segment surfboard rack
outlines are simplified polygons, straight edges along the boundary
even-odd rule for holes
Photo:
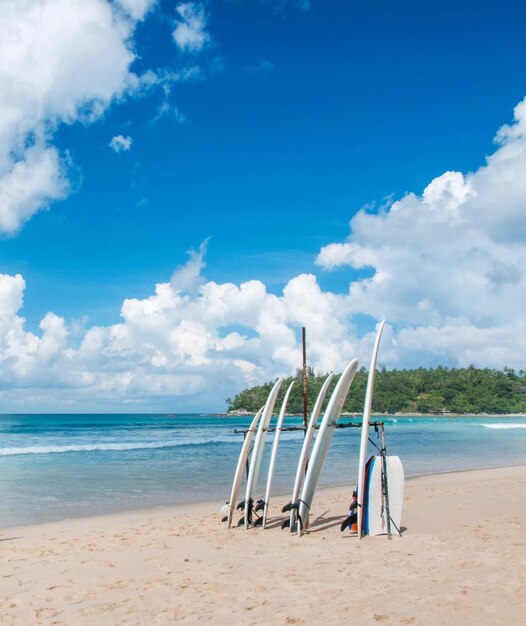
[[[362,424],[353,422],[342,422],[335,425],[334,428],[338,429],[353,428],[362,428]],[[288,432],[299,431],[304,432],[305,430],[304,426],[299,426],[295,427],[291,426],[292,427],[285,427],[281,428],[281,432]],[[372,426],[375,428],[375,432],[378,432],[378,428],[381,428],[383,432],[384,422],[382,421],[377,421],[373,422],[370,422],[370,426]],[[245,438],[250,429],[234,429],[234,434],[243,434],[244,438]],[[276,428],[268,428],[267,431],[269,433],[275,432]],[[373,441],[369,438],[370,441],[379,449]],[[318,430],[320,426],[316,426],[315,429]]]
[[[362,428],[362,424],[353,422],[343,422],[335,425],[335,429],[356,428]],[[303,426],[292,426],[290,427],[282,427],[280,432],[304,432],[305,434],[306,428]],[[384,426],[384,422],[382,421],[369,422],[371,423],[369,425],[374,427],[375,432],[378,433],[380,428],[383,438]],[[234,429],[234,434],[243,434],[244,441],[248,433],[253,432],[249,429],[238,429]],[[246,472],[247,478],[249,471],[249,460],[253,449],[251,448],[246,460]],[[374,441],[369,436],[369,440],[380,452],[380,449]],[[267,429],[267,433],[272,433],[276,431],[276,428],[272,427]],[[315,426],[315,430],[319,430],[319,426]]]
[[[378,452],[378,456],[382,457],[382,494],[385,507],[388,539],[392,539],[392,526],[394,526],[398,534],[402,536],[401,531],[394,522],[390,514],[389,501],[388,475],[387,468],[384,423],[383,421],[371,421],[369,424],[380,439],[380,446],[368,435],[368,440]],[[362,423],[352,422],[339,422],[334,427],[335,429],[362,428]],[[281,427],[281,432],[305,432],[306,428],[302,426]],[[256,513],[256,519],[253,525],[258,525],[259,520],[258,511],[258,503],[251,508],[250,514]],[[251,431],[248,429],[234,429],[234,434],[243,434],[243,440],[247,435]],[[250,452],[247,458],[246,467],[246,472],[248,477],[249,463]],[[276,428],[272,427],[267,429],[267,433],[275,432]],[[294,505],[290,503],[283,508],[289,510]],[[241,509],[240,505],[245,505],[244,501],[238,504],[237,509]],[[314,429],[319,430],[318,425]],[[260,506],[259,509],[264,508]]]

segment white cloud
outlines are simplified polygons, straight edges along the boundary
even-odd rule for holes
[[[157,284],[153,295],[144,299],[125,299],[121,311],[122,321],[111,326],[84,328],[75,323],[69,328],[63,319],[49,312],[40,325],[40,335],[28,332],[20,315],[25,284],[21,276],[0,276],[0,378],[5,386],[0,395],[4,406],[29,410],[29,399],[35,399],[39,411],[45,402],[51,402],[50,408],[59,409],[62,402],[79,409],[117,409],[124,402],[133,402],[145,407],[173,406],[177,396],[182,396],[180,407],[223,409],[224,398],[245,386],[295,371],[301,361],[299,329],[303,322],[309,323],[309,358],[313,366],[326,370],[330,367],[343,367],[347,356],[355,353],[358,347],[350,338],[344,297],[323,293],[312,275],[300,275],[291,280],[281,296],[270,294],[261,281],[250,281],[239,285],[206,281],[202,275],[206,241],[197,252],[191,252],[188,262],[174,273],[170,282]],[[49,396],[50,387],[58,390],[54,397]],[[17,393],[24,388],[28,393]]]
[[[21,224],[31,217],[35,212],[47,206],[51,201],[61,199],[67,195],[69,187],[64,171],[66,160],[60,157],[57,150],[53,148],[46,148],[38,144],[26,148],[19,158],[13,160],[9,167],[0,178],[0,231],[6,233],[12,233],[17,231]]]
[[[185,264],[177,269],[173,274],[171,278],[171,286],[174,291],[179,292],[195,293],[204,282],[202,276],[202,272],[206,265],[204,261],[209,239],[205,239],[201,244],[198,252],[192,250],[186,251],[190,258]]]
[[[37,211],[68,194],[67,158],[53,146],[53,135],[59,124],[89,123],[101,116],[109,105],[141,82],[129,69],[135,58],[131,38],[136,21],[142,18],[152,4],[151,0],[121,0],[119,7],[107,0],[20,0],[3,3],[0,25],[0,230],[13,233]],[[19,185],[22,178],[29,180],[27,185]]]
[[[129,151],[133,142],[132,138],[129,136],[117,135],[112,138],[108,146],[117,153],[125,151]]]
[[[402,364],[418,361],[422,356],[466,365],[470,363],[500,367],[505,365],[520,366],[519,345],[524,343],[524,324],[521,310],[526,299],[526,99],[515,108],[515,122],[501,128],[497,135],[498,149],[487,158],[485,165],[473,173],[447,172],[430,182],[420,197],[410,193],[377,214],[362,210],[350,221],[351,232],[346,242],[329,244],[320,251],[316,262],[326,269],[347,265],[357,269],[371,268],[373,276],[350,284],[349,292],[351,312],[368,314],[377,319],[384,316],[400,328],[397,337],[398,358]]]
[[[138,21],[143,19],[150,9],[156,4],[157,4],[157,0],[117,0],[118,4],[120,4],[125,11],[131,16],[131,18]]]
[[[206,31],[207,22],[206,13],[203,5],[198,2],[186,2],[177,5],[176,10],[179,18],[175,23],[175,28],[173,32],[173,38],[177,46],[182,50],[188,52],[200,52],[210,40],[210,36]]]
[[[156,122],[163,118],[170,118],[174,120],[178,123],[183,124],[187,119],[184,113],[183,113],[175,106],[170,104],[166,101],[161,103],[158,109],[157,114],[152,122]]]
[[[446,363],[523,368],[526,348],[526,323],[522,312],[526,298],[526,237],[524,233],[526,150],[526,107],[523,101],[515,110],[515,122],[499,130],[497,148],[482,168],[468,175],[449,171],[430,182],[421,196],[410,194],[375,213],[363,209],[352,219],[349,239],[322,248],[317,260],[325,269],[347,264],[355,268],[370,268],[372,276],[351,281],[348,294],[325,293],[312,273],[291,277],[281,294],[270,293],[262,282],[253,280],[240,284],[211,282],[204,277],[206,240],[166,282],[157,284],[153,294],[144,299],[126,298],[121,307],[121,322],[106,327],[71,323],[51,312],[43,318],[38,334],[27,331],[21,314],[25,287],[23,276],[0,275],[0,399],[5,410],[58,410],[63,407],[79,410],[117,410],[129,402],[138,410],[200,410],[224,408],[223,399],[245,387],[296,371],[301,362],[300,328],[307,325],[309,364],[322,371],[341,370],[354,355],[367,365],[374,335],[357,331],[357,314],[366,314],[372,321],[387,318],[379,361],[388,366],[413,366]]]

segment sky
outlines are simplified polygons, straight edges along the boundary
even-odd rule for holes
[[[225,399],[246,387],[294,373],[301,365],[301,326],[307,327],[308,361],[318,372],[341,371],[354,356],[367,368],[377,322],[387,320],[378,361],[387,368],[466,366],[524,369],[526,348],[526,87],[525,4],[518,0],[416,1],[217,0],[186,2],[159,0],[0,0],[0,412],[168,412],[225,410]]]

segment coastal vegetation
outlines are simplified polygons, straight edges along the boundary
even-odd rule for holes
[[[523,369],[517,372],[510,368],[499,370],[470,366],[466,368],[449,368],[440,366],[435,368],[422,368],[403,370],[388,370],[384,368],[377,370],[372,410],[377,413],[410,413],[501,414],[526,412],[526,373]],[[228,411],[241,411],[256,412],[264,403],[274,382],[268,383],[241,391],[233,398],[227,398]],[[362,412],[367,380],[367,369],[361,368],[357,373],[343,409],[344,412],[357,413]],[[302,373],[300,369],[294,377],[286,378],[281,388],[278,404],[290,382],[295,381],[286,412],[299,414],[303,413],[303,388]],[[326,375],[316,374],[310,367],[307,372],[308,408],[310,413]],[[328,398],[339,377],[335,376],[331,384]]]

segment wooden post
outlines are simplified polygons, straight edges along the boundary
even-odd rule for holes
[[[304,436],[306,436],[307,426],[307,414],[308,410],[307,403],[307,374],[306,351],[306,331],[305,327],[302,327],[302,338],[303,360],[303,412],[304,432]]]

